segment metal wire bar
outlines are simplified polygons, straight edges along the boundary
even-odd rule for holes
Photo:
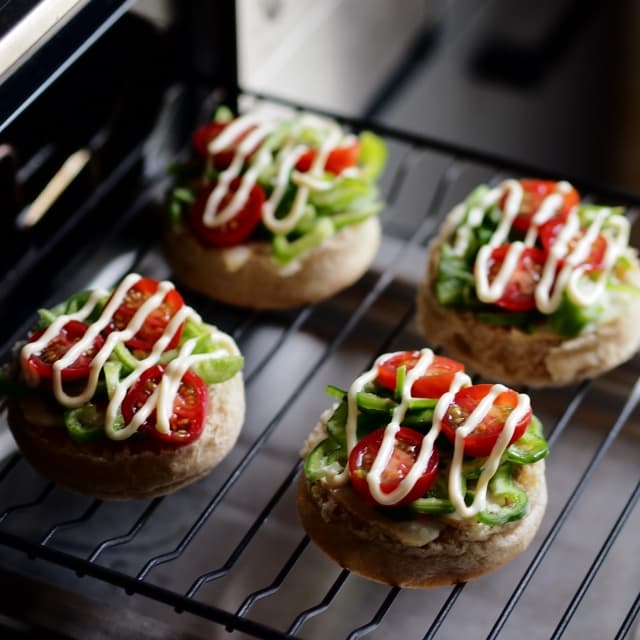
[[[339,592],[350,573],[347,569],[343,569],[323,599],[317,605],[302,612],[296,617],[287,631],[290,634],[295,634],[302,625],[309,619],[327,610],[333,600]]]
[[[81,516],[77,518],[63,522],[53,526],[41,540],[40,544],[44,546],[48,544],[52,538],[58,531],[70,529],[89,520],[102,504],[102,500],[94,500]]]
[[[207,572],[196,579],[185,595],[189,598],[193,597],[203,585],[218,579],[227,574],[237,561],[269,515],[285,493],[290,488],[293,481],[299,474],[302,466],[302,460],[298,460],[293,468],[285,478],[259,515],[248,529],[246,533],[230,555],[225,563],[217,569]]]
[[[283,565],[273,582],[265,588],[255,591],[247,596],[236,612],[236,616],[244,616],[252,605],[257,601],[266,597],[276,592],[279,588],[308,545],[310,541],[309,537],[305,535],[297,546],[294,551]]]
[[[615,640],[624,640],[631,629],[631,627],[637,618],[640,611],[640,592],[631,607],[628,613],[615,636]]]
[[[105,551],[114,547],[125,544],[133,540],[137,535],[149,518],[161,503],[165,497],[159,497],[153,499],[126,534],[110,538],[103,541],[95,548],[87,558],[88,562],[92,562],[96,561],[99,555]]]
[[[613,442],[640,400],[640,378],[634,384],[632,391],[624,405],[614,425],[605,437],[587,467],[558,517],[550,529],[541,546],[516,587],[500,614],[487,638],[495,639],[501,631],[509,617],[557,536],[598,465],[602,460]]]
[[[378,627],[384,616],[395,600],[400,591],[400,587],[395,586],[389,590],[383,602],[376,612],[370,622],[354,630],[347,636],[347,640],[356,640],[372,631]]]
[[[0,543],[26,553],[33,557],[43,559],[81,574],[89,575],[104,582],[124,588],[132,594],[137,593],[182,610],[219,623],[224,624],[235,630],[239,630],[265,640],[297,640],[295,637],[262,624],[245,618],[237,618],[231,613],[217,607],[186,598],[172,591],[151,583],[137,580],[126,574],[82,559],[49,546],[44,546],[31,542],[16,534],[0,531]]]
[[[44,490],[39,495],[39,496],[32,501],[10,507],[3,512],[0,516],[0,523],[4,523],[9,516],[41,504],[53,490],[55,486],[53,483],[48,483]]]
[[[551,433],[547,438],[549,448],[551,449],[566,427],[581,403],[589,389],[592,383],[591,380],[586,380],[579,385],[577,392],[573,395],[561,417],[556,423]]]
[[[442,607],[434,619],[423,639],[424,640],[431,640],[436,637],[439,630],[452,609],[455,603],[465,587],[466,583],[461,583],[454,586]]]
[[[275,354],[289,338],[301,328],[312,314],[316,305],[308,305],[299,312],[292,323],[288,325],[271,347],[266,355],[262,359],[245,377],[245,384],[247,385],[251,383],[264,368]]]
[[[637,503],[640,496],[640,481],[639,481],[620,514],[595,558],[592,564],[553,633],[551,639],[553,640],[562,636],[598,572],[634,508]]]

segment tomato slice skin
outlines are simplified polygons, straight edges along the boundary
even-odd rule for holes
[[[160,440],[177,445],[184,445],[194,441],[200,436],[204,428],[208,399],[208,392],[204,381],[193,371],[187,370],[181,380],[178,392],[174,400],[173,411],[169,421],[171,429],[169,434],[161,433],[155,428],[156,422],[156,409],[147,418],[138,431],[149,434]],[[159,364],[145,370],[128,392],[122,404],[122,412],[124,420],[128,423],[132,420],[136,412],[152,394],[160,383],[166,369],[165,365]]]
[[[535,288],[540,279],[546,258],[545,252],[537,247],[527,247],[522,251],[517,264],[515,270],[505,288],[503,295],[493,303],[510,311],[526,311],[536,308],[535,293]],[[493,280],[499,272],[510,248],[511,244],[503,244],[493,250],[488,261],[489,281]]]
[[[567,221],[568,213],[563,213],[554,216],[540,227],[539,232],[541,242],[546,251],[550,252],[558,236]],[[604,269],[604,260],[608,246],[607,241],[604,235],[599,234],[595,239],[586,258],[579,264],[588,266],[587,271],[588,272]],[[569,254],[574,248],[577,243],[584,234],[582,231],[568,243],[568,249]],[[560,259],[557,265],[561,268],[564,264],[564,259]]]
[[[205,224],[203,219],[207,201],[215,186],[215,182],[201,190],[191,208],[190,219],[192,227],[198,238],[206,244],[218,247],[234,246],[247,240],[261,221],[262,209],[266,196],[264,191],[260,185],[256,184],[251,188],[247,201],[243,207],[232,219],[220,226],[210,227]],[[236,178],[229,184],[229,189],[221,201],[219,210],[226,207],[240,186],[240,179]]]
[[[332,149],[328,155],[324,169],[328,172],[338,175],[347,169],[356,165],[360,154],[360,144],[357,139],[353,143]],[[301,172],[306,172],[310,170],[317,153],[315,149],[309,149],[300,156],[296,164],[296,169]]]
[[[172,318],[184,304],[181,294],[176,289],[171,289],[166,294],[161,304],[148,315],[140,329],[134,337],[124,343],[132,350],[151,351],[155,343],[161,336]],[[108,334],[115,330],[122,330],[127,326],[136,312],[149,297],[156,293],[159,283],[156,279],[149,278],[142,278],[128,290],[122,303],[115,311],[109,324],[105,329],[105,333]],[[183,328],[182,323],[166,347],[167,351],[176,348],[179,343]]]
[[[90,326],[86,323],[76,320],[69,320],[62,328],[58,335],[54,337],[44,349],[30,356],[27,363],[37,374],[40,378],[49,380],[53,378],[53,363],[63,357],[71,347],[83,337]],[[61,371],[61,380],[65,382],[81,380],[88,377],[92,360],[104,344],[104,338],[99,334],[94,340],[91,347],[80,355],[72,364]],[[36,332],[29,337],[29,342],[34,342],[44,334],[44,329]]]
[[[198,155],[202,158],[206,158],[211,155],[208,149],[210,142],[217,138],[220,134],[231,122],[214,122],[203,123],[192,135],[192,145]],[[222,171],[230,166],[234,158],[237,146],[255,127],[250,127],[236,138],[231,146],[213,154],[214,165],[218,170]],[[248,156],[249,159],[255,152],[256,148]]]
[[[438,398],[448,391],[456,373],[464,371],[464,365],[454,360],[435,354],[433,360],[424,375],[417,379],[412,386],[411,392],[414,397],[429,398]],[[397,369],[401,366],[406,366],[407,372],[415,366],[420,357],[420,351],[405,351],[394,354],[381,362],[378,366],[378,382],[383,386],[392,390],[396,389]]]
[[[464,439],[464,454],[476,457],[484,457],[489,456],[498,438],[502,432],[508,416],[518,404],[518,394],[512,390],[508,390],[496,396],[493,406],[474,431]],[[491,391],[493,384],[476,384],[468,387],[464,387],[457,392],[442,421],[442,431],[451,442],[455,443],[456,428],[463,423],[486,395]],[[509,444],[513,443],[521,437],[529,426],[532,416],[532,411],[531,407],[517,424]]]
[[[382,474],[380,486],[383,493],[390,493],[395,490],[402,480],[410,471],[418,456],[422,445],[423,435],[415,430],[401,426],[395,436],[396,441],[393,453],[389,464]],[[367,477],[384,437],[385,429],[379,429],[362,438],[352,450],[348,462],[351,483],[355,491],[369,504],[377,505],[377,502],[370,492]],[[391,506],[398,507],[408,504],[425,495],[436,479],[439,459],[438,451],[434,448],[425,471],[418,479],[415,485],[404,498]]]
[[[519,231],[526,232],[529,228],[533,217],[540,207],[544,199],[556,191],[557,184],[555,181],[534,179],[521,179],[519,181],[523,189],[523,200],[518,214],[513,222],[513,227]],[[562,206],[557,213],[568,213],[573,207],[579,203],[580,197],[578,193],[575,189],[571,188],[568,192],[559,192],[563,199]],[[505,211],[506,201],[509,195],[509,190],[502,197],[499,204],[500,208]]]

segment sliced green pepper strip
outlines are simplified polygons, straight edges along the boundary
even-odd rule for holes
[[[113,353],[118,360],[122,365],[126,373],[133,371],[138,366],[139,362],[127,347],[122,342],[118,342],[114,348]]]
[[[327,432],[330,438],[337,444],[343,447],[346,447],[346,431],[345,427],[347,418],[348,408],[346,398],[337,406],[333,413],[327,421],[326,426]]]
[[[115,393],[118,384],[120,380],[120,376],[122,369],[122,362],[107,361],[103,368],[107,393],[110,400]]]
[[[338,400],[341,400],[347,397],[347,391],[343,390],[336,386],[332,385],[326,385],[325,392],[330,396]]]
[[[315,481],[332,474],[339,474],[344,470],[347,458],[345,448],[339,445],[331,439],[327,438],[318,444],[305,459],[304,468],[305,475],[309,481]]]
[[[397,368],[396,373],[396,384],[394,393],[394,397],[396,401],[400,402],[402,398],[402,394],[406,378],[406,366],[402,365]]]
[[[73,440],[79,443],[86,443],[96,441],[104,436],[104,413],[98,410],[95,404],[88,403],[83,406],[65,411],[64,416],[65,425],[70,436]]]
[[[429,515],[441,515],[454,512],[455,508],[449,499],[448,488],[448,481],[446,476],[439,475],[436,480],[435,484],[432,486],[424,497],[414,501],[409,506],[413,512]],[[462,482],[463,486],[466,491],[466,483],[463,476]]]
[[[329,217],[321,217],[315,223],[310,231],[295,240],[291,241],[283,234],[276,234],[273,238],[272,245],[274,256],[279,263],[286,264],[292,261],[301,255],[321,244],[326,239],[332,236],[335,231],[334,225]]]
[[[429,515],[441,515],[454,512],[455,508],[449,499],[434,497],[425,497],[414,501],[409,505],[414,512]]]
[[[523,436],[507,448],[503,459],[517,464],[532,464],[546,457],[549,451],[546,439],[544,438],[542,425],[539,419],[533,415],[531,423],[527,430]]]
[[[487,508],[480,512],[477,516],[479,522],[490,525],[499,525],[521,519],[526,512],[528,504],[528,497],[526,492],[513,483],[512,465],[504,464],[498,470],[489,483],[488,500]]]
[[[195,362],[190,368],[202,378],[207,385],[220,383],[230,379],[242,369],[244,361],[243,357],[238,355],[231,355],[218,358],[212,358]]]

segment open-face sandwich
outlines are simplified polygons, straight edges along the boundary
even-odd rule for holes
[[[426,275],[418,296],[419,323],[430,344],[442,346],[448,354],[465,362],[472,371],[515,385],[548,386],[570,384],[606,371],[630,358],[640,345],[640,269],[635,250],[629,247],[630,224],[621,207],[607,207],[584,202],[570,183],[528,179],[508,180],[493,188],[480,186],[449,214],[437,238],[429,245]]]
[[[16,360],[3,370],[2,385],[9,395],[8,422],[17,444],[33,466],[50,479],[74,491],[104,499],[121,500],[165,495],[204,476],[226,455],[236,441],[244,419],[244,388],[241,371],[243,359],[231,337],[201,320],[171,283],[129,274],[114,290],[96,290],[79,293],[52,309],[40,311],[40,321],[24,343],[16,346]]]
[[[472,384],[462,364],[426,349],[381,355],[371,369],[359,376],[346,392],[331,386],[328,390],[339,402],[325,413],[309,437],[303,451],[304,473],[299,480],[297,502],[300,518],[311,539],[342,566],[373,580],[397,586],[418,588],[459,583],[486,574],[514,558],[529,545],[540,525],[547,502],[544,462],[548,449],[539,420],[533,415],[529,397],[499,384]]]
[[[165,249],[177,280],[194,290],[226,303],[254,308],[283,309],[321,300],[352,284],[363,275],[378,250],[380,239],[380,226],[377,215],[381,208],[375,181],[386,161],[386,148],[382,140],[369,131],[351,135],[333,120],[308,113],[296,114],[259,110],[235,117],[225,108],[218,108],[213,120],[197,129],[192,138],[196,157],[192,162],[174,167],[178,182],[169,195],[169,221],[165,236]]]

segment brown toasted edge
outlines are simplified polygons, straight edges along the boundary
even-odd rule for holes
[[[207,475],[227,454],[236,442],[244,420],[245,408],[243,376],[239,373],[225,382],[208,386],[209,399],[207,420],[202,435],[196,441],[184,446],[153,451],[141,444],[127,441],[78,444],[69,438],[64,427],[57,426],[44,428],[27,421],[20,404],[29,398],[11,398],[8,409],[8,424],[20,450],[33,467],[50,480],[74,492],[106,500],[146,499],[169,494]]]
[[[300,259],[299,268],[280,268],[273,259],[270,244],[254,242],[244,245],[252,250],[249,259],[239,268],[230,270],[225,259],[229,249],[209,247],[201,243],[187,227],[180,225],[167,226],[164,236],[164,249],[176,279],[191,289],[227,304],[258,309],[282,309],[293,308],[325,299],[356,282],[366,272],[380,245],[381,229],[377,216],[359,223],[345,227]]]
[[[523,465],[518,481],[527,491],[529,499],[528,512],[522,520],[493,528],[485,540],[467,540],[461,530],[447,525],[437,539],[422,547],[410,547],[391,540],[382,540],[379,536],[368,538],[367,522],[356,518],[352,515],[323,519],[323,513],[331,513],[331,510],[323,510],[304,475],[299,480],[297,490],[297,510],[304,528],[312,541],[325,553],[344,568],[373,581],[405,588],[423,588],[450,585],[475,579],[495,570],[514,559],[529,546],[540,526],[547,505],[547,492],[543,460],[533,465]],[[486,525],[469,525],[486,528]]]

